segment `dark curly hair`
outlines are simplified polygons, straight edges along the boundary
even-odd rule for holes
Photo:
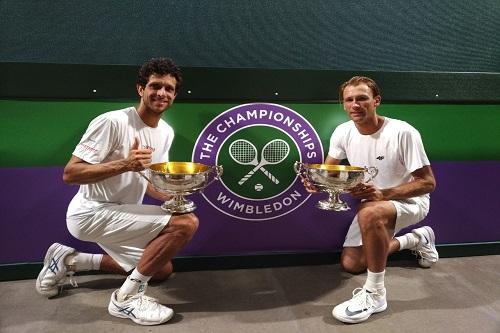
[[[137,84],[143,87],[145,87],[148,82],[151,75],[154,74],[163,76],[164,75],[171,75],[177,80],[176,87],[177,92],[182,83],[182,74],[180,69],[174,62],[174,61],[168,58],[153,58],[143,64],[139,71],[137,80]]]

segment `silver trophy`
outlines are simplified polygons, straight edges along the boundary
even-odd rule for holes
[[[379,170],[375,167],[361,167],[341,165],[319,164],[305,164],[301,162],[295,162],[294,167],[296,173],[316,187],[319,191],[328,193],[329,197],[327,199],[319,201],[316,205],[319,209],[334,211],[345,211],[350,209],[347,203],[340,199],[340,194],[345,192],[362,182],[370,182],[377,174]],[[368,178],[365,179],[366,174],[368,174]]]
[[[195,202],[188,200],[183,196],[201,191],[213,182],[219,179],[223,172],[222,166],[210,166],[198,163],[190,162],[162,162],[153,164],[146,170],[146,174],[139,172],[159,192],[173,196],[173,198],[165,202],[161,206],[162,209],[170,213],[186,213],[194,211],[196,208]]]

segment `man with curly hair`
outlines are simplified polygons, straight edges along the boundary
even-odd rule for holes
[[[128,275],[123,285],[112,293],[108,309],[111,315],[121,318],[128,318],[141,325],[156,325],[168,321],[173,315],[173,310],[144,294],[149,280],[165,280],[173,270],[171,259],[193,236],[198,226],[198,218],[192,213],[169,215],[158,206],[142,204],[144,194],[164,202],[170,198],[154,189],[138,172],[146,169],[153,163],[168,161],[168,155],[174,136],[173,128],[161,118],[165,111],[173,104],[182,81],[180,69],[172,60],[164,58],[154,58],[144,64],[140,69],[136,87],[140,99],[139,106],[107,112],[92,120],[64,169],[63,179],[65,183],[81,185],[79,190],[70,203],[67,212],[67,226],[70,233],[78,239],[97,243],[107,254],[94,254],[79,252],[73,248],[57,243],[51,245],[46,254],[43,268],[36,281],[36,288],[39,293],[49,298],[58,295],[61,287],[68,275],[73,285],[73,272],[95,270]]]

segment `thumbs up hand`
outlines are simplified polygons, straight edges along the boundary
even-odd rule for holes
[[[137,150],[139,147],[139,141],[138,137],[135,137],[134,140],[134,142],[130,149],[131,150]]]
[[[149,149],[139,149],[140,145],[139,138],[135,136],[134,142],[130,148],[128,157],[126,159],[127,166],[130,171],[141,171],[147,168],[151,165],[152,159],[152,150],[148,148]]]

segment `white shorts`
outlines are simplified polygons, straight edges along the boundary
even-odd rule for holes
[[[426,198],[417,197],[404,200],[389,200],[395,206],[397,214],[394,235],[400,230],[404,228],[422,221],[427,215],[429,211],[429,200]],[[362,245],[362,239],[358,221],[357,214],[353,220],[346,235],[343,247],[357,247]]]
[[[122,205],[106,204],[93,209],[92,214],[81,214],[67,217],[67,227],[70,233],[76,238],[85,241],[95,242],[123,268],[127,272],[135,268],[142,255],[145,248],[149,242],[155,238],[163,230],[170,220],[171,215],[162,210],[159,206],[126,204]]]

